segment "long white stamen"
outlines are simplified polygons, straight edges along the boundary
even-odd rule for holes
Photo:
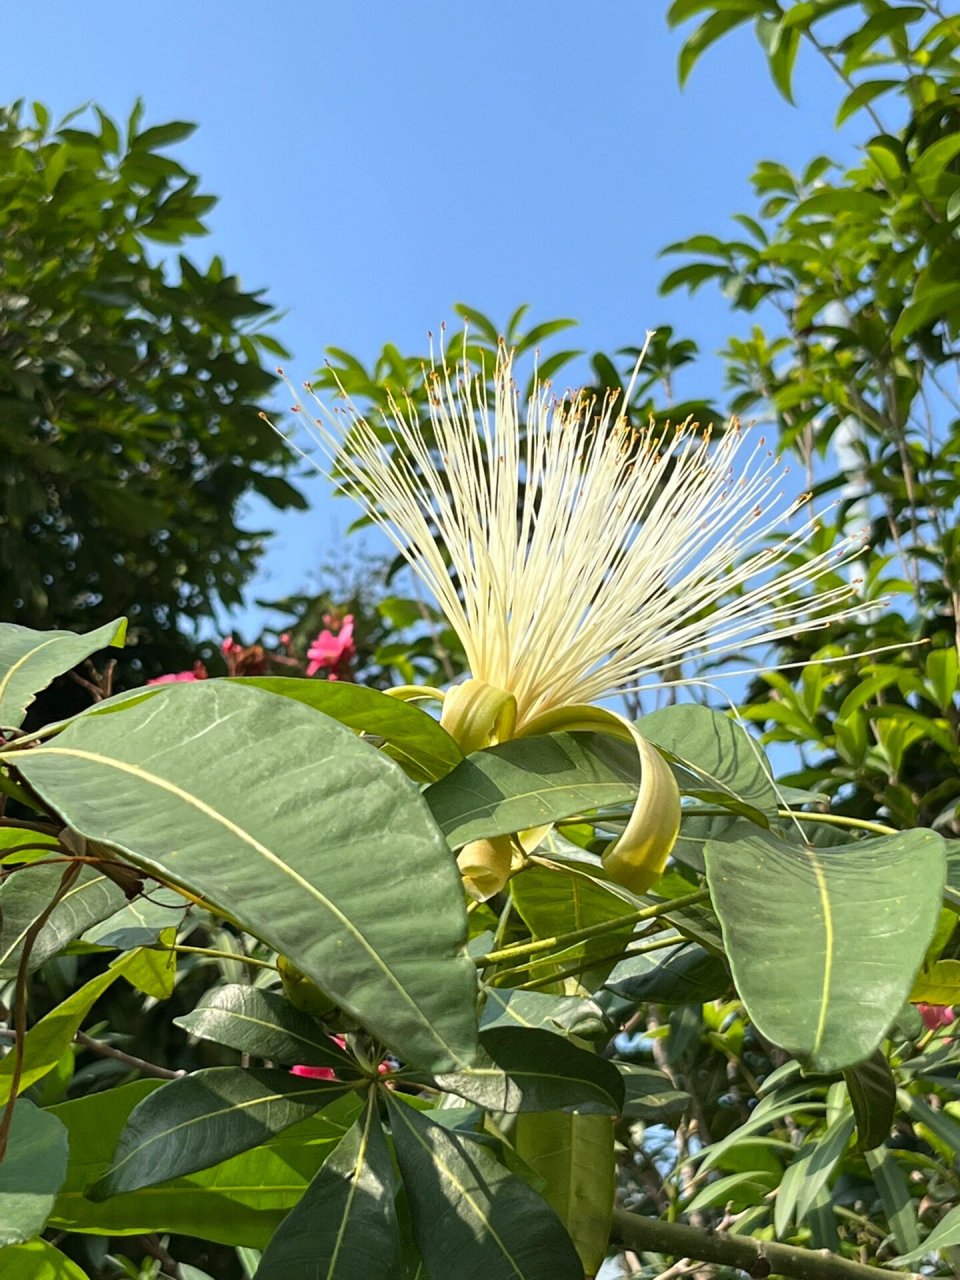
[[[554,399],[548,386],[534,386],[522,440],[517,389],[511,378],[512,357],[500,351],[490,405],[483,375],[436,365],[427,374],[429,422],[421,425],[415,405],[390,402],[390,417],[376,430],[358,415],[322,409],[311,429],[339,479],[385,532],[435,599],[464,646],[472,677],[516,696],[519,725],[556,706],[594,701],[664,670],[706,646],[715,658],[824,627],[861,609],[854,585],[837,585],[837,569],[862,553],[862,542],[852,538],[797,562],[819,527],[813,518],[771,545],[768,539],[807,500],[784,497],[782,463],[736,422],[717,438],[691,423],[632,430],[614,397],[597,404],[580,393]],[[833,580],[825,591],[797,596],[826,577]]]

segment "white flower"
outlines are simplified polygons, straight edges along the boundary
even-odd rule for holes
[[[789,501],[780,488],[784,470],[762,440],[734,421],[720,436],[693,423],[630,429],[613,397],[599,404],[582,392],[555,399],[548,386],[536,386],[527,408],[525,438],[510,354],[500,352],[490,405],[483,377],[468,369],[432,368],[428,374],[430,434],[424,434],[414,405],[391,402],[392,418],[377,430],[356,414],[321,411],[312,431],[348,488],[389,537],[433,596],[463,645],[472,677],[516,698],[515,734],[551,709],[597,701],[708,648],[712,659],[748,647],[763,647],[852,613],[856,607],[836,609],[856,591],[846,584],[798,599],[797,592],[838,569],[837,550],[790,563],[817,528],[813,519],[789,533],[783,525],[807,500],[807,495]],[[854,554],[861,544],[848,540],[840,550]]]
[[[680,795],[672,771],[659,753],[622,716],[591,705],[707,648],[714,659],[751,646],[762,647],[854,612],[852,585],[804,592],[837,569],[838,554],[796,555],[817,529],[812,519],[791,533],[781,529],[807,498],[787,499],[779,488],[784,470],[762,441],[733,422],[719,437],[691,422],[634,430],[613,397],[599,403],[581,392],[555,399],[547,385],[534,386],[523,431],[510,354],[499,352],[490,403],[485,378],[466,366],[452,372],[442,363],[428,371],[429,428],[422,427],[416,405],[390,402],[390,416],[376,429],[355,412],[322,409],[312,428],[336,475],[397,547],[438,604],[463,645],[472,677],[444,694],[441,721],[467,753],[515,736],[589,728],[628,738],[637,747],[641,780],[634,810],[621,837],[603,855],[609,876],[640,895],[661,875],[680,829]],[[499,891],[517,865],[517,845],[500,837],[471,843],[457,855],[465,885],[479,899]],[[841,549],[857,554],[852,540]]]

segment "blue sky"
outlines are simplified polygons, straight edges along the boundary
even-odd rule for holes
[[[657,254],[665,244],[698,231],[726,232],[731,213],[753,209],[748,175],[761,157],[800,164],[819,152],[843,151],[831,125],[839,94],[827,68],[800,55],[796,109],[779,98],[750,30],[734,34],[706,54],[683,93],[677,86],[676,58],[683,36],[666,27],[667,0],[610,0],[602,5],[563,0],[488,0],[482,5],[294,0],[271,6],[244,0],[140,6],[100,0],[49,0],[42,6],[9,6],[0,21],[1,98],[40,98],[58,115],[88,99],[124,119],[137,95],[145,97],[148,124],[176,118],[199,122],[199,132],[174,152],[221,201],[210,218],[211,235],[188,250],[198,260],[219,252],[248,287],[268,287],[270,300],[286,312],[278,334],[294,354],[287,368],[298,381],[312,374],[328,345],[344,346],[367,361],[386,340],[415,351],[461,300],[503,321],[521,301],[537,320],[566,314],[581,321],[575,345],[591,350],[640,343],[645,328],[667,323],[699,342],[705,356],[678,389],[685,395],[722,398],[716,350],[750,319],[731,315],[715,291],[658,297],[657,284],[668,268]],[[315,565],[338,556],[340,536],[354,514],[317,479],[308,484],[314,511],[283,518],[253,593],[274,597],[307,582]],[[258,507],[256,520],[277,520]]]

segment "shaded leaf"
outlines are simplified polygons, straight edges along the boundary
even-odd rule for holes
[[[326,1161],[294,1210],[287,1216],[268,1246],[255,1273],[255,1280],[353,1280],[359,1276],[394,1276],[399,1244],[394,1198],[395,1182],[393,1166],[378,1116],[375,1093],[371,1092],[364,1112]]]
[[[95,867],[83,866],[75,882],[64,894],[34,940],[28,963],[29,973],[84,932],[89,927],[115,913],[125,902],[125,894],[112,880]],[[18,969],[26,933],[55,896],[63,880],[64,864],[31,868],[13,874],[0,885],[0,979],[16,976]]]
[[[564,1110],[572,1107],[581,1112],[619,1113],[623,1107],[624,1089],[620,1073],[612,1063],[544,1029],[497,1025],[480,1033],[481,1044],[491,1060],[488,1064],[477,1064],[466,1071],[435,1076],[439,1086],[489,1110],[504,1112]]]
[[[356,1118],[361,1106],[355,1095],[350,1094],[253,1149],[202,1171],[140,1191],[125,1193],[98,1204],[86,1198],[82,1189],[105,1174],[131,1108],[162,1085],[154,1081],[139,1081],[61,1104],[51,1109],[68,1128],[71,1152],[67,1178],[50,1218],[51,1228],[105,1235],[135,1235],[158,1231],[173,1231],[223,1243],[263,1248],[286,1214],[296,1204],[323,1161],[337,1145]]]
[[[859,1151],[869,1151],[887,1142],[893,1122],[896,1104],[896,1083],[885,1055],[879,1048],[865,1061],[845,1070],[843,1074],[848,1090],[857,1126],[857,1146]]]
[[[160,1086],[133,1109],[122,1132],[109,1170],[86,1190],[90,1199],[99,1200],[202,1170],[256,1146],[345,1094],[347,1087],[336,1081],[302,1079],[280,1069],[245,1069],[237,1067],[220,1067],[202,1070]]]
[[[68,1141],[65,1128],[56,1117],[25,1100],[16,1103],[9,1134],[8,1148],[0,1167],[0,1247],[25,1242],[42,1231],[53,1208],[56,1195],[64,1181],[67,1169]]]
[[[943,840],[930,830],[914,830],[831,848],[794,845],[744,826],[742,836],[729,842],[709,841],[705,847],[708,883],[721,924],[735,983],[750,1015],[763,1035],[808,1061],[812,1069],[826,1073],[855,1064],[873,1052],[906,999],[938,919],[945,872]]]
[[[208,1039],[256,1057],[272,1060],[285,1065],[304,1064],[340,1070],[355,1068],[351,1059],[339,1050],[333,1040],[313,1018],[295,1008],[282,996],[247,985],[230,984],[207,992],[195,1010],[174,1020],[175,1024],[201,1039]]]
[[[577,732],[551,734],[508,741],[471,755],[441,780],[426,789],[424,796],[435,818],[454,848],[470,841],[504,835],[556,821],[603,806],[625,804],[635,799],[639,783],[636,747],[603,734]]]
[[[583,1280],[583,1271],[575,1249],[552,1207],[501,1164],[487,1148],[426,1118],[389,1094],[387,1100],[398,1162],[410,1205],[414,1238],[430,1275],[448,1280]]]

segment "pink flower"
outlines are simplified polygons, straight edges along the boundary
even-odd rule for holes
[[[291,1068],[291,1074],[302,1077],[314,1079],[333,1080],[337,1078],[333,1068],[307,1066],[309,1065],[296,1065]]]
[[[356,650],[353,638],[354,626],[354,619],[352,615],[346,615],[336,632],[327,629],[320,631],[313,641],[307,653],[308,662],[306,673],[308,677],[314,675],[319,669],[327,669],[327,679],[339,679],[344,674],[343,669],[356,654]]]
[[[935,1030],[940,1027],[950,1025],[955,1019],[955,1013],[953,1007],[947,1006],[918,1003],[916,1007],[926,1027],[930,1030]]]
[[[181,682],[191,682],[208,678],[204,664],[198,661],[191,671],[183,671],[164,675],[147,681],[147,685],[156,685]]]

